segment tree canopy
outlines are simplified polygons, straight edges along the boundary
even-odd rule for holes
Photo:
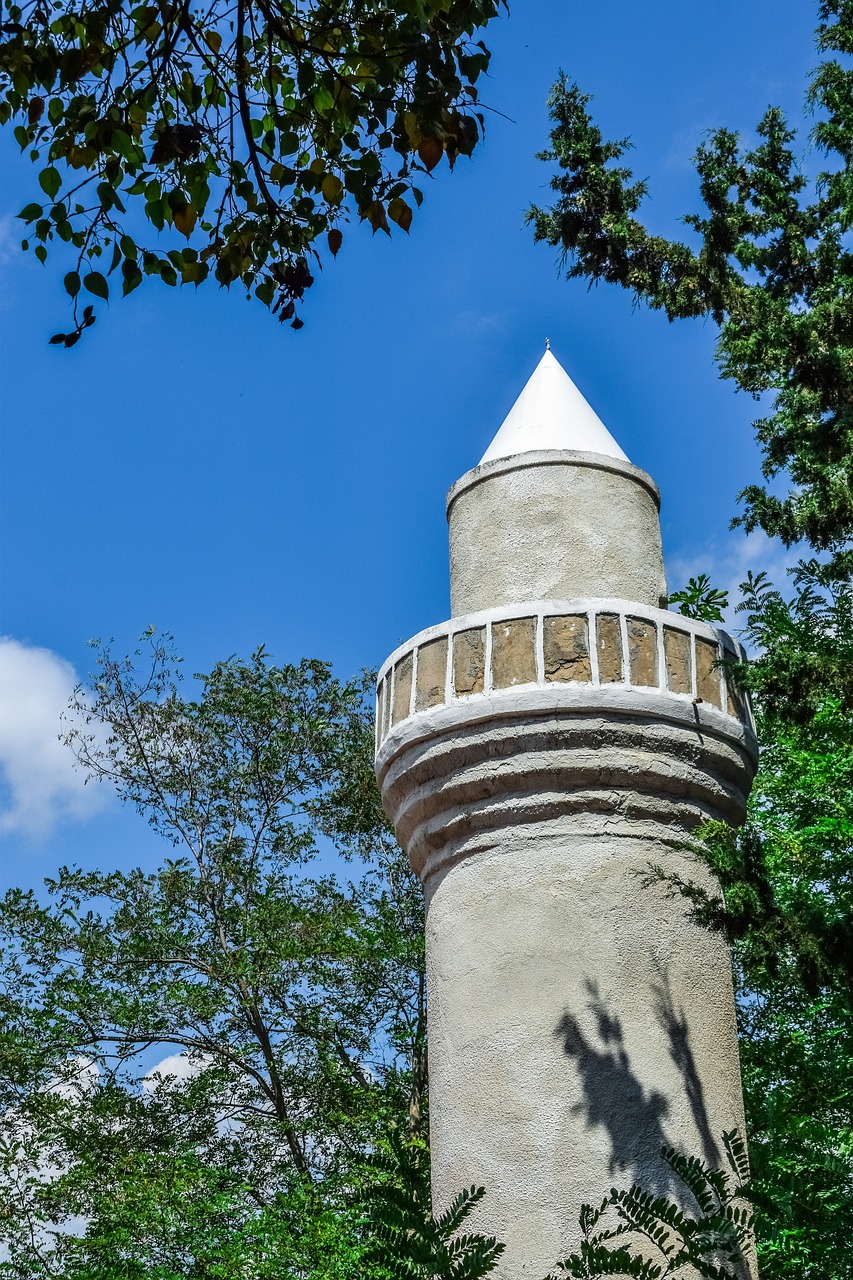
[[[12,123],[18,143],[37,167],[39,190],[20,213],[36,256],[43,262],[58,239],[71,247],[64,287],[73,301],[73,328],[51,340],[71,347],[94,320],[94,300],[132,292],[148,276],[169,284],[240,283],[286,322],[301,328],[297,308],[324,253],[338,254],[348,211],[390,235],[391,223],[407,232],[423,196],[420,182],[446,157],[450,165],[476,147],[484,124],[476,85],[489,63],[489,52],[475,34],[499,12],[504,0],[226,0],[124,3],[120,0],[6,0],[0,47],[0,123]]]
[[[71,733],[77,754],[92,774],[108,777],[173,849],[157,869],[97,872],[61,867],[42,897],[13,889],[0,903],[0,1108],[5,1118],[0,1143],[1,1273],[29,1280],[140,1277],[162,1280],[217,1280],[221,1277],[359,1277],[371,1275],[353,1194],[366,1178],[364,1162],[391,1126],[418,1140],[426,1108],[423,934],[420,887],[381,819],[372,772],[372,717],[359,682],[340,684],[319,661],[276,667],[263,654],[219,664],[203,678],[198,697],[182,696],[169,648],[152,637],[149,656],[118,662],[105,654],[92,700],[80,700],[89,727]],[[354,859],[353,875],[341,874],[341,855]]]
[[[551,185],[557,196],[553,207],[529,211],[536,239],[559,247],[567,276],[618,284],[651,308],[663,310],[670,320],[708,316],[720,327],[717,355],[723,375],[751,394],[772,396],[772,411],[754,423],[768,482],[787,472],[791,487],[781,496],[776,485],[748,485],[741,493],[745,511],[738,521],[749,530],[759,527],[789,546],[805,538],[816,550],[844,554],[853,524],[853,68],[843,58],[853,53],[853,0],[821,0],[818,49],[839,55],[822,60],[809,85],[808,106],[818,115],[812,136],[830,164],[813,185],[799,167],[793,144],[797,135],[778,108],[770,108],[757,125],[757,145],[745,146],[734,130],[713,130],[695,155],[704,210],[683,219],[697,237],[691,244],[652,233],[637,216],[650,186],[620,162],[630,142],[605,140],[587,109],[591,98],[563,77],[551,91],[552,144],[542,158],[558,167]]]
[[[816,116],[812,137],[829,166],[812,181],[797,163],[795,130],[776,107],[765,112],[751,147],[729,128],[712,131],[695,156],[703,209],[684,218],[694,237],[675,241],[651,231],[638,217],[649,187],[621,163],[629,143],[606,141],[587,107],[591,99],[563,77],[551,91],[552,145],[543,158],[555,165],[553,207],[529,212],[536,238],[558,247],[567,276],[617,284],[673,320],[708,316],[719,326],[717,355],[722,374],[746,392],[771,399],[770,412],[755,423],[766,485],[748,485],[740,495],[745,508],[734,524],[762,529],[789,547],[805,541],[814,553],[792,566],[787,590],[758,573],[742,584],[746,637],[757,655],[731,673],[753,697],[761,748],[760,763],[743,828],[708,826],[697,849],[719,879],[723,900],[684,880],[671,880],[702,924],[722,931],[731,942],[737,983],[740,1045],[761,1274],[769,1280],[845,1280],[853,1275],[847,1224],[853,1215],[853,973],[849,959],[853,925],[853,532],[853,67],[853,2],[821,0],[816,43],[825,57],[811,78],[806,103]],[[719,622],[726,600],[703,573],[670,598],[688,615]]]

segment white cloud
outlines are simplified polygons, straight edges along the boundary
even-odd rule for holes
[[[67,1100],[73,1101],[82,1095],[91,1092],[97,1085],[100,1079],[100,1071],[96,1062],[84,1055],[78,1055],[67,1060],[63,1066],[62,1073],[57,1075],[46,1087],[46,1091],[55,1093]]]
[[[787,549],[758,530],[752,534],[732,533],[726,540],[712,539],[701,547],[687,549],[667,557],[666,564],[668,590],[673,591],[685,588],[689,578],[705,573],[709,576],[711,586],[728,592],[729,604],[724,613],[724,627],[736,635],[744,624],[744,615],[734,612],[741,596],[739,588],[749,572],[766,572],[773,585],[785,595],[789,594],[790,580],[786,570],[795,565],[804,553],[797,546]]]
[[[0,215],[0,266],[5,266],[25,256],[20,246],[23,236],[22,232],[23,224],[11,215]]]
[[[475,310],[467,309],[457,313],[455,324],[457,329],[468,335],[476,336],[482,334],[502,333],[506,330],[510,312],[506,310],[489,313],[482,313]]]
[[[197,1075],[210,1063],[211,1059],[204,1055],[191,1055],[185,1051],[168,1055],[153,1067],[141,1081],[144,1092],[153,1092],[169,1080],[179,1081],[189,1079]]]
[[[15,833],[34,838],[45,837],[59,821],[87,819],[105,807],[110,799],[109,789],[94,781],[87,786],[84,774],[76,768],[70,749],[60,741],[62,719],[79,679],[71,665],[50,650],[27,645],[8,637],[0,637],[0,832]]]

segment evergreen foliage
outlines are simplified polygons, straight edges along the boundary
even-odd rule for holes
[[[636,216],[649,190],[622,161],[630,142],[605,140],[587,109],[590,98],[562,76],[551,93],[552,145],[542,158],[558,167],[551,184],[558,197],[552,208],[529,211],[536,239],[560,248],[567,276],[619,284],[648,306],[664,311],[670,320],[709,316],[720,329],[716,354],[723,374],[752,395],[772,394],[772,412],[754,423],[768,482],[787,472],[791,485],[783,497],[770,485],[749,485],[741,492],[745,512],[737,519],[748,531],[758,527],[789,546],[805,538],[815,549],[851,559],[847,544],[853,519],[853,67],[845,60],[853,51],[853,0],[822,0],[817,38],[819,51],[839,55],[821,62],[810,83],[807,104],[819,115],[812,135],[830,163],[812,192],[792,149],[796,135],[778,108],[769,109],[757,126],[758,144],[748,149],[731,129],[713,130],[695,155],[704,210],[683,219],[698,239],[698,247],[651,233]]]

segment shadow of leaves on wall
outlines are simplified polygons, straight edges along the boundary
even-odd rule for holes
[[[585,987],[589,998],[587,1007],[592,1013],[596,1030],[595,1041],[585,1033],[578,1018],[567,1008],[555,1030],[566,1056],[574,1060],[583,1087],[583,1099],[573,1108],[574,1114],[582,1114],[588,1128],[604,1128],[610,1143],[609,1169],[611,1173],[628,1171],[635,1176],[641,1173],[647,1177],[652,1164],[660,1165],[661,1191],[669,1185],[669,1174],[657,1157],[668,1138],[662,1123],[670,1109],[665,1095],[655,1090],[647,1091],[633,1070],[621,1021],[606,1010],[596,983],[586,980]]]
[[[566,1056],[574,1062],[584,1094],[572,1112],[582,1116],[587,1128],[604,1130],[609,1144],[609,1173],[627,1173],[633,1178],[641,1178],[646,1189],[661,1194],[674,1191],[671,1171],[660,1158],[661,1147],[673,1145],[664,1123],[672,1113],[671,1101],[664,1093],[648,1085],[648,1069],[644,1072],[646,1083],[639,1076],[629,1054],[622,1021],[607,1008],[596,983],[588,979],[584,983],[587,998],[585,1011],[580,1017],[567,1008],[554,1031]],[[702,1084],[690,1042],[689,1026],[683,1009],[677,1006],[666,971],[659,967],[659,978],[651,992],[655,1017],[662,1030],[661,1054],[666,1047],[678,1071],[702,1146],[703,1159],[714,1168],[720,1163],[720,1151],[709,1122]]]
[[[707,1112],[702,1083],[696,1065],[690,1042],[689,1028],[683,1008],[677,1010],[667,972],[658,965],[659,981],[652,989],[656,1018],[668,1037],[670,1056],[682,1078],[687,1098],[702,1145],[702,1154],[706,1163],[714,1168],[722,1163],[722,1154],[713,1134]]]

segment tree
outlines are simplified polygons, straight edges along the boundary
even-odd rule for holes
[[[5,1130],[0,1146],[0,1232],[7,1250],[0,1272],[19,1278],[150,1277],[161,1280],[231,1277],[369,1277],[365,1235],[352,1194],[365,1178],[365,1159],[393,1123],[417,1139],[425,1113],[425,1019],[420,888],[381,819],[372,774],[372,720],[361,681],[341,685],[319,661],[278,668],[259,650],[248,662],[230,659],[202,678],[198,699],[180,696],[171,648],[151,635],[148,673],[104,653],[91,702],[80,692],[79,708],[89,722],[68,735],[86,769],[110,780],[175,850],[158,870],[102,873],[63,868],[47,886],[47,899],[12,890],[0,904],[0,1102]],[[341,880],[324,868],[320,841],[365,864],[359,877]]]
[[[818,48],[841,56],[822,61],[812,78],[807,101],[818,114],[813,137],[831,163],[812,189],[794,161],[794,132],[778,109],[769,110],[758,125],[758,145],[746,150],[735,132],[712,132],[695,157],[705,209],[684,219],[699,239],[691,245],[651,234],[636,216],[648,188],[619,163],[629,143],[605,141],[586,108],[590,99],[563,78],[552,91],[553,145],[544,158],[557,164],[555,206],[529,212],[536,237],[560,248],[568,276],[617,283],[673,320],[707,315],[720,327],[717,354],[722,373],[751,394],[773,393],[772,412],[755,423],[767,482],[787,472],[789,490],[751,485],[742,491],[744,510],[734,523],[778,537],[788,547],[804,539],[818,555],[795,566],[790,600],[761,574],[743,584],[746,633],[758,656],[731,673],[753,695],[762,758],[743,828],[707,827],[698,850],[722,884],[722,901],[687,881],[669,881],[704,925],[722,931],[732,944],[738,991],[738,1016],[761,1274],[770,1280],[844,1280],[853,1274],[846,1224],[853,1214],[853,981],[849,942],[853,926],[853,490],[853,69],[841,59],[853,52],[852,0],[826,0],[819,6]],[[718,621],[722,602],[704,574],[671,598],[689,615]]]
[[[426,1144],[416,1139],[405,1142],[393,1131],[389,1134],[385,1150],[378,1151],[368,1161],[376,1178],[365,1186],[363,1200],[367,1209],[370,1234],[367,1257],[377,1264],[389,1280],[479,1280],[493,1271],[506,1246],[492,1237],[462,1231],[463,1224],[485,1194],[484,1188],[473,1186],[458,1193],[449,1207],[436,1217],[432,1213],[429,1154]]]
[[[740,608],[747,616],[746,635],[760,655],[738,671],[741,683],[753,693],[762,753],[745,826],[735,831],[718,824],[705,829],[701,851],[723,888],[724,902],[683,881],[673,886],[688,898],[700,923],[724,933],[732,944],[738,987],[739,1039],[763,1276],[788,1280],[843,1280],[853,1275],[848,1226],[853,1213],[853,931],[853,589],[812,560],[795,570],[795,598],[789,602],[760,575],[748,581]]]
[[[295,308],[314,279],[321,240],[334,257],[342,245],[341,226],[351,208],[376,231],[408,230],[423,193],[417,183],[446,157],[452,167],[458,155],[471,155],[484,125],[476,86],[490,55],[475,33],[498,13],[503,0],[262,0],[213,0],[198,7],[185,0],[124,4],[115,0],[6,0],[0,56],[0,123],[14,123],[17,142],[39,168],[40,195],[20,213],[41,262],[56,239],[69,244],[74,255],[64,285],[73,302],[73,328],[51,340],[71,347],[95,318],[92,301],[132,291],[149,275],[169,284],[240,283],[294,328],[302,327]]]
[[[560,248],[567,276],[616,283],[671,320],[708,316],[720,327],[717,356],[723,374],[752,395],[773,394],[773,412],[754,423],[768,481],[787,471],[791,487],[783,497],[767,486],[750,485],[741,492],[745,512],[736,521],[749,531],[757,527],[789,546],[805,538],[817,551],[833,553],[841,573],[853,563],[849,544],[853,520],[853,68],[836,59],[823,60],[812,78],[807,101],[819,114],[813,137],[833,166],[819,176],[814,192],[797,167],[792,144],[796,135],[779,109],[771,107],[758,124],[758,146],[745,150],[737,134],[724,128],[713,131],[695,155],[704,210],[683,220],[698,236],[698,247],[651,234],[636,216],[649,187],[619,162],[630,143],[605,141],[586,108],[590,98],[562,77],[551,92],[552,145],[542,158],[559,166],[551,185],[559,197],[550,209],[530,209],[535,238]],[[844,55],[853,54],[853,0],[821,0],[818,49]]]
[[[590,1280],[594,1277],[617,1276],[648,1280],[695,1275],[711,1280],[749,1280],[752,1215],[747,1203],[749,1172],[745,1144],[737,1133],[721,1135],[728,1168],[712,1169],[696,1157],[664,1147],[660,1155],[675,1176],[680,1193],[679,1199],[653,1195],[636,1186],[626,1190],[615,1189],[596,1207],[585,1203],[580,1212],[581,1248],[558,1264],[554,1275]]]

